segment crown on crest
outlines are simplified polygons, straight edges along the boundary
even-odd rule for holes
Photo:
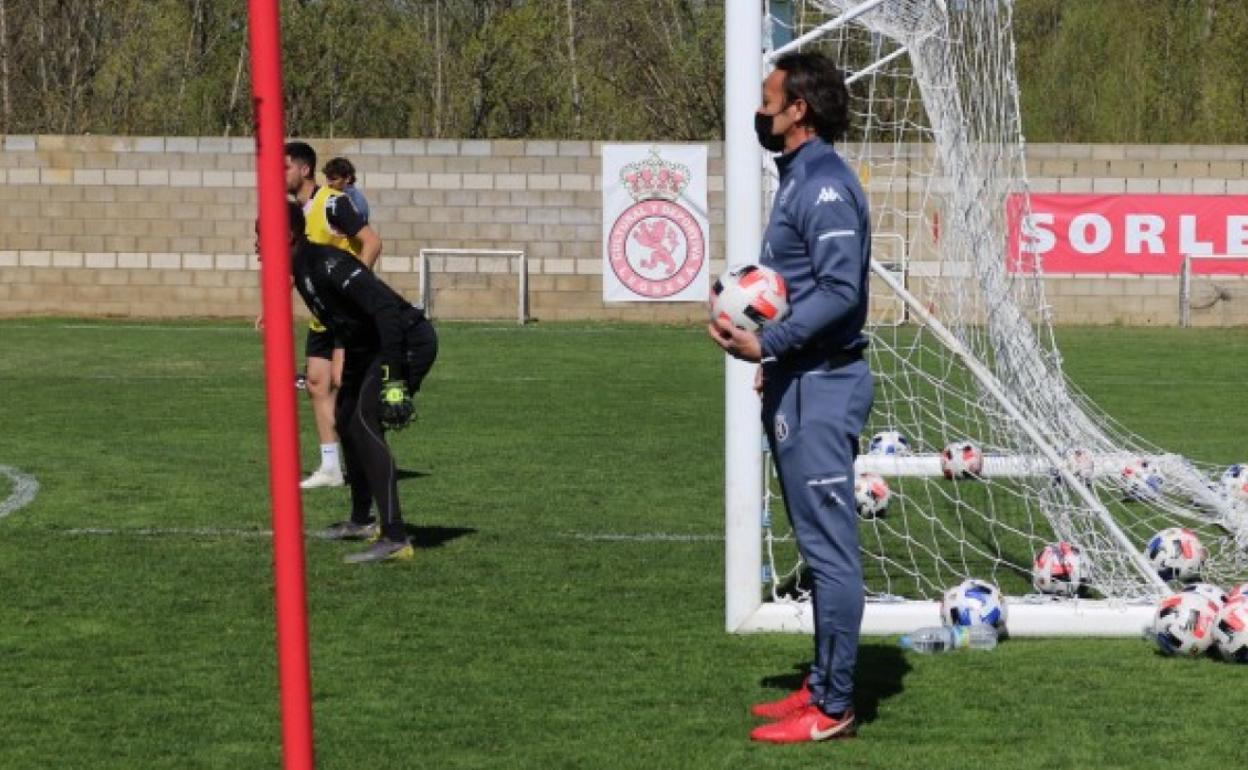
[[[650,154],[646,159],[625,165],[620,172],[620,178],[631,196],[638,201],[659,198],[669,200],[677,199],[689,183],[690,173],[687,167],[681,164],[663,160],[655,149],[651,149]]]

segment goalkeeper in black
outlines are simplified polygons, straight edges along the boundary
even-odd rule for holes
[[[423,311],[409,303],[348,252],[329,246],[307,242],[303,212],[297,203],[289,203],[293,284],[312,314],[344,345],[345,357],[342,382],[335,404],[335,422],[342,442],[351,492],[351,519],[331,526],[326,535],[332,539],[372,540],[368,550],[345,557],[348,563],[411,559],[415,555],[404,528],[397,491],[396,463],[385,440],[385,431],[404,428],[414,417],[412,398],[433,365],[438,349],[436,333]],[[370,516],[373,503],[379,513],[379,522]]]

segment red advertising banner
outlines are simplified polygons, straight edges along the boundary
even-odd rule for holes
[[[1191,272],[1248,275],[1248,196],[1206,195],[1134,195],[1034,194],[1030,196],[1031,211],[1024,217],[1022,196],[1011,196],[1007,204],[1010,250],[1008,265],[1011,272],[1032,269],[1037,261],[1046,274],[1114,274],[1155,275],[1178,274],[1185,255],[1244,255],[1244,260],[1193,260]]]

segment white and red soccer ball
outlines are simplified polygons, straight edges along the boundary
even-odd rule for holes
[[[1221,489],[1225,495],[1235,502],[1248,504],[1248,464],[1235,464],[1228,467],[1220,476]]]
[[[942,598],[940,609],[942,620],[946,625],[962,626],[979,625],[989,625],[999,629],[1004,628],[1007,618],[1007,607],[1003,596],[995,585],[985,581],[974,579],[968,579],[946,591]]]
[[[1212,602],[1220,609],[1226,605],[1228,598],[1227,594],[1219,587],[1211,583],[1203,582],[1194,582],[1183,587],[1182,592],[1189,593],[1194,593],[1202,596]]]
[[[1248,602],[1248,581],[1237,584],[1227,591],[1226,598],[1226,603]]]
[[[858,515],[864,519],[880,518],[885,515],[892,495],[889,486],[879,474],[872,472],[862,472],[855,477],[854,492]]]
[[[723,319],[734,326],[747,331],[755,331],[770,323],[783,319],[789,311],[787,288],[782,277],[772,269],[757,265],[747,265],[726,271],[714,283],[711,296],[711,320]]]
[[[984,460],[982,452],[975,444],[969,441],[959,441],[947,445],[942,452],[940,458],[941,470],[945,478],[951,480],[961,480],[980,476],[983,470],[983,464]]]
[[[1212,632],[1212,646],[1223,660],[1238,663],[1248,663],[1248,601],[1232,601],[1223,607],[1215,617]]]
[[[1161,494],[1164,482],[1163,478],[1156,468],[1148,461],[1141,458],[1130,462],[1122,468],[1120,475],[1122,485],[1128,500],[1141,501],[1149,501],[1156,500]]]
[[[1083,580],[1083,560],[1079,549],[1065,541],[1045,546],[1037,555],[1033,564],[1032,576],[1033,586],[1042,593],[1063,596],[1073,596],[1078,593]]]
[[[1154,639],[1161,650],[1168,655],[1198,655],[1208,650],[1213,642],[1215,620],[1219,613],[1219,609],[1214,602],[1199,593],[1191,592],[1179,592],[1163,598],[1156,609],[1151,630]]]
[[[886,430],[875,433],[870,440],[867,453],[871,455],[884,456],[902,456],[911,454],[911,448],[908,440],[901,432],[894,430]]]
[[[1144,555],[1163,580],[1189,581],[1198,577],[1207,557],[1207,552],[1197,536],[1190,529],[1173,527],[1159,532],[1150,539],[1145,548]]]
[[[1081,448],[1073,448],[1064,452],[1062,456],[1062,467],[1079,481],[1086,485],[1093,480],[1095,473],[1095,459],[1091,451]],[[1062,475],[1054,468],[1052,475],[1055,482],[1061,483],[1063,479]]]

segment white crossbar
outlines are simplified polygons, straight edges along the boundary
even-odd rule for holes
[[[526,253],[520,250],[463,249],[456,248],[421,248],[419,254],[419,288],[421,305],[425,312],[432,317],[432,290],[429,263],[430,256],[466,256],[509,259],[515,258],[519,261],[517,265],[518,283],[518,301],[517,315],[519,324],[524,325],[529,318],[528,268]]]
[[[1182,328],[1190,327],[1191,295],[1191,270],[1193,261],[1248,261],[1248,255],[1216,255],[1184,254],[1181,266],[1179,294],[1179,323]]]
[[[1011,637],[1139,637],[1150,623],[1155,610],[1152,602],[1115,602],[1104,600],[1054,600],[1026,597],[1007,597],[1007,631]],[[939,603],[932,601],[868,601],[865,607],[861,634],[866,635],[889,635],[907,633],[921,627],[941,624]],[[770,602],[762,605],[735,631],[739,633],[764,632],[796,632],[813,633],[812,608],[810,602]]]

